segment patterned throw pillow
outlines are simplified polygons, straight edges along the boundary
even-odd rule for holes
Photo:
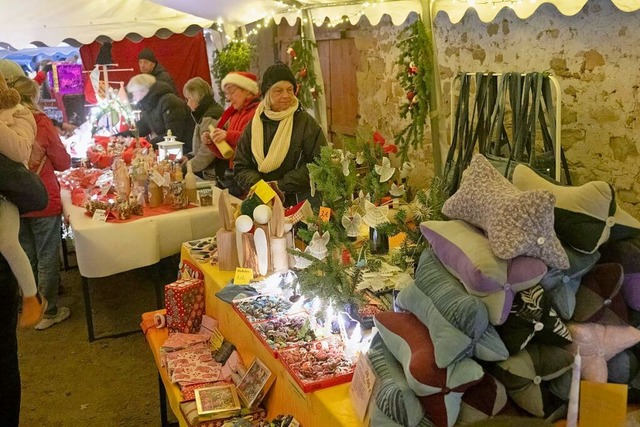
[[[492,251],[488,239],[476,228],[462,221],[427,221],[420,224],[422,233],[429,242],[435,254],[448,271],[459,280],[470,294],[481,296],[488,310],[490,323],[494,325],[502,324],[506,320],[512,305],[514,293],[536,285],[547,272],[547,266],[539,259],[522,256],[507,260],[499,259]]]
[[[573,354],[562,348],[533,343],[520,352],[501,362],[495,363],[490,369],[492,374],[506,387],[507,393],[517,405],[531,414],[538,417],[548,417],[557,411],[568,399],[571,377],[571,370],[574,358]]]
[[[607,362],[608,378],[607,382],[611,383],[624,384],[628,385],[628,402],[633,403],[640,402],[640,362],[637,355],[637,348],[633,348],[622,351],[616,355]]]
[[[563,269],[570,267],[567,256],[554,230],[554,212],[555,196],[548,191],[542,190],[521,191],[513,185],[495,169],[485,157],[480,154],[476,154],[463,174],[459,189],[443,204],[442,213],[451,218],[466,221],[486,231],[493,252],[501,259],[510,259],[523,255],[540,259],[552,267]]]
[[[376,407],[393,421],[403,426],[417,426],[424,417],[425,412],[420,401],[408,385],[401,364],[393,357],[378,334],[372,339],[368,355],[372,367],[378,379],[377,393],[374,397]]]
[[[635,310],[640,310],[640,245],[631,240],[629,241],[611,241],[607,243],[600,248],[602,255],[600,262],[609,263],[617,263],[623,266],[624,276],[622,286],[622,293],[628,306]]]
[[[624,350],[640,342],[640,331],[633,327],[626,325],[606,325],[591,323],[572,323],[568,325],[574,342],[568,347],[574,354],[579,351],[582,359],[581,376],[582,380],[605,383],[608,377],[607,361]]]
[[[543,289],[539,284],[532,288],[519,292],[515,298],[510,315],[505,323],[498,327],[498,331],[510,354],[515,354],[522,350],[533,340],[540,343],[555,345],[565,345],[571,342],[571,336],[568,329],[552,307]]]
[[[640,233],[640,222],[632,217],[616,204],[614,190],[611,185],[603,181],[593,181],[577,187],[564,186],[555,184],[542,177],[525,165],[519,165],[514,169],[513,182],[516,187],[523,191],[539,189],[548,191],[554,194],[556,199],[555,210],[555,230],[559,238],[580,252],[593,253],[604,243],[609,239],[620,240]]]
[[[434,346],[437,366],[444,368],[457,361],[467,357],[474,356],[481,360],[490,361],[504,360],[509,356],[508,352],[493,326],[489,324],[487,308],[479,298],[466,292],[462,284],[449,273],[431,250],[427,249],[422,253],[415,275],[415,283],[404,288],[396,297],[396,303],[399,307],[412,313],[424,323],[430,331]]]
[[[592,269],[600,257],[600,253],[597,251],[591,254],[585,254],[572,249],[570,246],[562,244],[568,256],[570,266],[569,269],[563,270],[555,268],[550,268],[547,273],[542,279],[540,283],[545,290],[553,306],[561,318],[567,320],[573,316],[576,301],[575,296],[578,290],[582,277]]]
[[[460,413],[456,424],[463,425],[468,424],[495,416],[504,409],[507,403],[507,394],[504,385],[491,375],[485,374],[482,380],[477,384],[473,386],[463,395]]]
[[[380,335],[386,346],[403,367],[408,384],[418,397],[422,403],[428,418],[437,426],[453,426],[458,417],[462,395],[469,388],[480,380],[484,373],[482,368],[472,359],[464,359],[445,368],[438,368],[435,362],[435,358],[433,344],[429,330],[412,313],[399,313],[383,312],[375,315],[374,321]]]
[[[576,295],[576,306],[572,320],[580,322],[596,322],[604,324],[627,324],[629,319],[628,310],[623,297],[620,292],[622,284],[623,274],[622,265],[614,263],[597,265],[583,277],[581,284]]]

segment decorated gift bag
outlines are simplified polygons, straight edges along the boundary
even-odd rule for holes
[[[181,279],[165,286],[166,323],[170,333],[180,332],[185,333],[194,333],[199,331],[203,314],[205,310],[204,283],[201,279]]]

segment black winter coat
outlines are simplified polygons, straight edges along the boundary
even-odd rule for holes
[[[307,198],[315,208],[319,201],[318,195],[312,199],[310,193],[310,180],[307,164],[313,162],[320,154],[321,147],[327,144],[326,137],[316,120],[312,117],[301,107],[294,114],[293,127],[289,151],[279,168],[269,173],[261,173],[253,156],[251,148],[252,127],[250,122],[246,127],[238,142],[234,163],[234,175],[239,185],[246,191],[261,179],[267,181],[277,181],[278,186],[285,193],[285,206],[292,206]],[[260,117],[263,125],[264,143],[264,151],[266,156],[278,126],[279,122],[268,119],[264,113]]]
[[[148,94],[144,98],[137,103],[141,111],[141,117],[140,121],[136,123],[140,136],[146,136],[154,133],[155,137],[149,139],[155,148],[157,143],[163,141],[168,130],[170,129],[177,140],[184,143],[183,149],[183,153],[187,153],[191,151],[192,147],[192,140],[195,124],[188,106],[186,102],[173,93],[168,85],[162,82],[156,82],[151,87]]]
[[[174,81],[172,77],[164,67],[161,64],[157,63],[151,73],[156,79],[158,81],[166,83],[172,88],[173,93],[178,94]]]

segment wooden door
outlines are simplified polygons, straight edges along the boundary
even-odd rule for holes
[[[319,56],[324,82],[324,86],[327,105],[328,136],[330,140],[337,142],[336,135],[344,135],[355,136],[359,116],[358,111],[359,106],[356,74],[358,57],[354,40],[349,38],[341,39],[319,40],[317,42]]]

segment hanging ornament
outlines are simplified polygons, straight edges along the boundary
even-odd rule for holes
[[[391,167],[390,161],[388,157],[382,157],[382,165],[374,165],[374,169],[377,174],[380,175],[379,182],[383,183],[387,181],[392,177],[395,172],[396,168]]]
[[[362,165],[365,161],[366,160],[363,152],[358,152],[356,156],[356,162],[358,165]]]
[[[365,214],[362,219],[365,224],[370,227],[375,228],[381,225],[389,222],[388,216],[389,209],[388,205],[381,206],[379,207],[370,202],[366,202]]]
[[[415,97],[415,93],[412,91],[408,91],[406,96],[409,101],[413,101],[414,97]]]
[[[308,70],[307,72],[307,68],[302,68],[299,72],[298,74],[299,78],[303,79],[307,76]]]
[[[297,55],[296,54],[295,50],[291,47],[290,46],[287,50],[287,52],[293,60],[294,59],[295,59]]]
[[[414,62],[412,61],[411,61],[408,68],[408,72],[409,76],[417,75],[418,69]]]
[[[394,183],[392,183],[389,193],[394,197],[400,197],[405,194],[405,185],[403,184],[399,186]]]
[[[408,178],[409,175],[411,171],[415,169],[415,165],[411,162],[405,161],[402,166],[401,170],[400,171],[400,179],[404,180],[404,179]]]
[[[357,237],[358,235],[360,226],[362,222],[361,214],[357,213],[351,217],[346,215],[343,216],[341,221],[344,228],[346,229],[348,237]]]

